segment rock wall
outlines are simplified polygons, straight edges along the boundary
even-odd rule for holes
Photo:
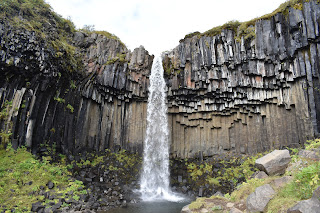
[[[189,157],[201,155],[208,156],[225,152],[252,153],[264,151],[273,148],[301,145],[309,138],[319,135],[319,118],[320,114],[319,95],[319,58],[320,54],[319,31],[320,6],[313,1],[303,3],[303,10],[290,8],[288,14],[279,13],[267,20],[258,20],[255,25],[255,38],[246,40],[242,37],[239,43],[235,38],[236,34],[231,30],[222,30],[222,33],[212,37],[196,35],[182,40],[178,46],[163,57],[164,63],[172,67],[171,72],[167,77],[169,118],[171,128],[172,152],[174,156]]]
[[[302,10],[290,8],[287,14],[279,13],[269,19],[259,20],[255,23],[255,38],[249,40],[242,37],[240,42],[235,39],[235,32],[226,29],[216,36],[196,36],[182,40],[177,47],[163,56],[163,60],[170,68],[171,73],[165,75],[168,88],[168,108],[172,155],[181,157],[208,156],[230,152],[251,154],[273,148],[302,145],[308,138],[319,136],[320,127],[319,64],[320,49],[319,32],[320,7],[314,0],[303,4]],[[74,32],[71,44],[59,39],[54,21],[44,26],[47,39],[35,32],[9,24],[5,19],[0,19],[0,103],[1,107],[0,122],[2,144],[9,135],[14,147],[27,146],[35,152],[47,151],[47,147],[55,147],[62,152],[75,154],[86,151],[102,151],[107,148],[115,150],[122,148],[141,153],[146,125],[147,91],[153,58],[142,46],[131,52],[117,39],[94,33]]]
[[[46,41],[40,38],[33,32],[23,29],[14,29],[5,22],[0,25],[1,48],[0,53],[1,82],[0,95],[1,111],[6,115],[1,117],[1,128],[3,133],[12,134],[11,139],[14,147],[27,146],[35,152],[47,151],[47,147],[54,147],[62,152],[75,154],[86,151],[102,151],[106,149],[117,149],[122,148],[136,152],[141,152],[146,124],[146,108],[148,81],[153,58],[142,46],[131,52],[118,40],[94,33],[88,34],[80,32],[75,32],[73,45],[84,67],[74,72],[62,69],[63,58],[56,59],[58,51],[48,48]]]

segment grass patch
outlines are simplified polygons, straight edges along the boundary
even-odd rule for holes
[[[289,8],[293,8],[298,10],[302,10],[303,8],[303,4],[304,2],[308,2],[311,0],[290,0],[281,4],[277,9],[270,13],[253,19],[245,22],[240,22],[236,20],[230,21],[220,26],[214,27],[211,29],[202,33],[198,32],[191,33],[186,35],[180,42],[184,41],[185,39],[190,38],[196,36],[200,37],[205,36],[211,37],[216,35],[221,34],[222,30],[230,30],[234,32],[236,41],[240,42],[242,36],[246,40],[250,40],[254,38],[255,38],[255,23],[259,20],[267,20],[269,19],[278,13],[281,13],[287,17],[289,13]],[[319,1],[315,2],[319,3]]]
[[[54,183],[56,193],[61,193],[65,194],[72,190],[75,196],[87,193],[85,190],[78,190],[85,187],[81,181],[69,181],[70,173],[65,165],[57,164],[49,164],[50,157],[45,157],[41,160],[38,160],[23,147],[16,150],[12,149],[10,145],[5,149],[0,150],[0,203],[6,206],[7,209],[15,208],[18,213],[24,210],[30,211],[32,203],[40,201],[45,202],[44,196],[40,195],[39,196],[40,188],[43,187],[48,191],[46,184],[50,181]]]
[[[196,201],[192,202],[189,206],[190,211],[191,210],[195,210],[199,209],[203,207],[205,203],[205,198],[197,198]]]

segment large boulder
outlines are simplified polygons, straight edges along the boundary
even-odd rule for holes
[[[319,213],[320,211],[320,202],[319,200],[312,197],[311,199],[305,200],[299,202],[294,206],[292,208],[288,209],[287,213]]]
[[[320,185],[313,193],[313,194],[312,198],[298,202],[296,205],[287,210],[287,213],[319,213],[320,211]]]
[[[269,201],[272,199],[276,192],[273,189],[269,184],[267,184],[256,188],[256,190],[248,196],[247,201],[247,211],[250,212],[263,212]]]
[[[287,167],[291,160],[291,158],[288,150],[274,150],[274,151],[256,160],[255,163],[258,169],[262,170],[260,171],[264,171],[269,175],[280,175],[284,173]]]

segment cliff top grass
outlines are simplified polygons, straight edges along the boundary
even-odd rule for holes
[[[286,17],[288,14],[289,8],[292,8],[302,10],[303,8],[303,4],[304,2],[308,2],[311,0],[288,0],[280,5],[277,9],[270,13],[253,19],[245,22],[240,22],[236,20],[233,20],[226,23],[220,26],[214,27],[211,29],[202,33],[198,32],[194,32],[186,35],[180,42],[184,41],[185,39],[190,38],[197,35],[198,37],[199,38],[205,36],[211,37],[216,35],[221,34],[222,30],[231,30],[236,33],[235,38],[238,42],[239,42],[242,36],[247,40],[255,37],[255,23],[259,20],[267,20],[269,19],[278,13],[283,13]],[[316,0],[317,3],[319,3],[319,0]]]
[[[53,11],[50,5],[44,2],[44,0],[0,0],[0,19],[5,19],[9,21],[13,26],[18,27],[22,27],[36,32],[40,34],[41,36],[46,37],[47,35],[43,33],[45,27],[55,27],[58,31],[58,33],[64,36],[75,31],[75,27],[71,20],[65,19]]]
[[[84,25],[82,29],[79,29],[79,31],[89,34],[89,35],[94,33],[105,36],[106,37],[110,39],[112,39],[120,42],[122,46],[126,47],[126,45],[121,41],[119,37],[118,37],[114,34],[111,33],[107,31],[103,31],[95,30],[95,26],[93,25]]]

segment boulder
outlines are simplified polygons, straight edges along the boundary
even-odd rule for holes
[[[310,159],[315,160],[319,160],[320,158],[320,153],[316,151],[304,150],[300,150],[302,151],[299,151],[298,155],[301,157]]]
[[[299,202],[294,206],[287,210],[287,213],[319,213],[320,211],[320,200],[313,197],[311,199],[305,200]]]
[[[269,175],[280,175],[284,173],[287,167],[291,160],[291,158],[288,150],[274,150],[274,151],[256,160],[255,163],[258,169],[262,170],[260,171],[264,171]]]
[[[268,184],[264,185],[256,188],[256,190],[252,193],[251,193],[247,199],[247,208],[248,212],[263,212],[268,203],[273,197],[275,194],[275,192],[272,187]]]
[[[268,175],[263,171],[259,171],[253,175],[253,178],[260,179],[264,179],[268,177]]]

